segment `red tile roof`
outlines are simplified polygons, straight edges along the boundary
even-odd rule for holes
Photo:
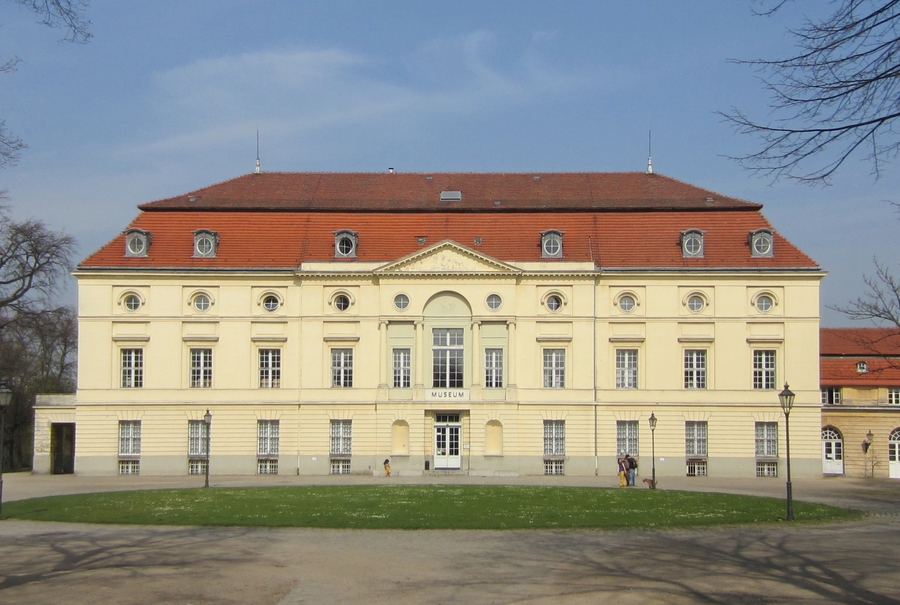
[[[140,205],[140,210],[307,210],[330,211],[412,211],[417,212],[537,210],[698,209],[760,209],[761,205],[729,197],[658,174],[634,173],[251,173],[178,196]],[[461,201],[441,201],[441,191],[460,191]]]
[[[548,260],[541,258],[540,232],[552,229],[563,231],[563,260],[592,262],[602,268],[741,269],[818,268],[815,262],[776,232],[773,257],[750,257],[748,232],[771,226],[754,203],[723,197],[667,177],[637,173],[543,174],[538,182],[533,174],[434,174],[431,182],[421,174],[263,174],[243,176],[178,197],[141,205],[142,212],[128,227],[149,231],[153,239],[147,257],[126,257],[123,233],[84,261],[79,267],[289,268],[295,268],[305,261],[334,260],[334,231],[348,229],[358,233],[357,261],[390,262],[447,238],[505,262]],[[193,231],[205,228],[219,233],[219,247],[215,258],[193,258]],[[705,231],[703,258],[682,258],[680,233],[690,228]],[[439,202],[441,190],[462,191],[462,202]],[[419,235],[426,238],[424,246],[418,243]]]
[[[820,328],[820,382],[822,386],[900,386],[900,329],[874,328]],[[857,362],[866,362],[868,372],[857,372]]]

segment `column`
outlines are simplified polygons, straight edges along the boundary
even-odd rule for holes
[[[481,321],[472,321],[471,328],[472,326],[472,375],[471,386],[476,387],[481,386],[480,360],[481,362],[480,333]]]

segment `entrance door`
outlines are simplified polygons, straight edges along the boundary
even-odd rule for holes
[[[900,428],[899,428],[892,431],[889,438],[889,477],[893,479],[900,479]]]
[[[843,444],[842,437],[839,431],[832,427],[826,427],[822,429],[821,437],[822,439],[823,473],[833,475],[842,475],[844,471],[843,466]]]
[[[458,414],[436,414],[435,420],[434,463],[435,469],[461,469],[460,438],[461,427]]]
[[[75,423],[53,423],[51,426],[51,474],[74,474],[74,455]]]

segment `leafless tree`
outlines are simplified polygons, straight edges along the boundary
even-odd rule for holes
[[[782,177],[814,183],[825,183],[851,156],[870,161],[875,178],[880,177],[885,162],[896,157],[900,144],[895,122],[900,116],[900,0],[840,0],[832,14],[821,20],[807,19],[801,27],[790,31],[796,42],[797,53],[785,59],[739,60],[735,62],[758,68],[771,95],[772,120],[760,122],[735,107],[721,115],[734,124],[739,132],[758,136],[762,142],[758,151],[734,158],[744,166],[776,180]],[[761,13],[771,14],[783,6],[783,0]]]
[[[75,390],[77,343],[77,315],[72,307],[61,307],[30,314],[9,325],[0,332],[0,376],[6,377],[6,385],[12,392],[11,403],[6,412],[4,442],[6,446],[5,458],[12,469],[30,467],[32,451],[32,436],[33,408],[36,393],[69,393]]]
[[[89,0],[10,0],[15,4],[19,4],[33,11],[39,18],[40,23],[50,27],[63,29],[65,33],[63,40],[78,43],[85,43],[92,37],[89,31],[90,23],[85,16]],[[12,166],[16,164],[25,145],[22,140],[7,129],[4,121],[0,119],[0,168]],[[0,73],[14,71],[22,60],[16,55],[0,65]]]

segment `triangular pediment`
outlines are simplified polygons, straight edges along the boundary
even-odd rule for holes
[[[522,271],[513,266],[456,243],[450,240],[444,240],[417,252],[382,266],[374,271],[378,274],[518,274]]]

